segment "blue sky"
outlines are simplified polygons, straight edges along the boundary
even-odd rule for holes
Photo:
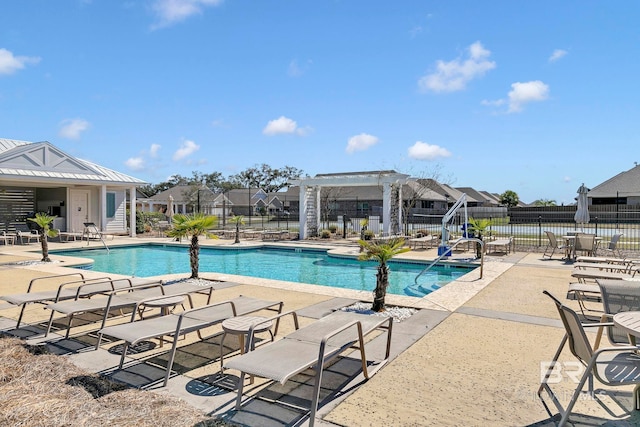
[[[406,1],[350,0],[304,1],[260,0],[5,0],[0,13],[0,137],[31,141],[48,140],[68,153],[154,183],[165,181],[170,175],[217,171],[227,176],[264,162],[275,168],[292,165],[309,174],[387,169],[497,193],[513,189],[525,203],[541,198],[572,204],[581,182],[590,187],[634,166],[639,125],[638,80],[640,73],[640,1]]]

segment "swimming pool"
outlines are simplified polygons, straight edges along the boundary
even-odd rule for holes
[[[200,248],[199,271],[240,275],[358,290],[372,291],[375,287],[377,262],[366,262],[353,259],[328,256],[325,250],[311,250],[296,248],[267,248],[233,249]],[[144,245],[106,249],[91,249],[66,251],[51,251],[61,255],[89,258],[94,260],[93,269],[98,271],[143,277],[180,273],[190,273],[188,248],[162,245]],[[471,271],[473,267],[443,266],[435,266],[420,278],[421,288],[417,293],[415,287],[411,288],[418,273],[424,268],[425,264],[391,260],[389,264],[390,269],[388,294],[423,296],[439,288]]]

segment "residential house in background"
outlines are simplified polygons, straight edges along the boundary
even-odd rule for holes
[[[620,173],[590,189],[588,193],[589,205],[640,205],[640,166],[636,164],[632,169]]]

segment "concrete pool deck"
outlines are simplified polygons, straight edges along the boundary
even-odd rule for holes
[[[424,298],[388,295],[387,305],[404,305],[422,309],[409,321],[394,325],[394,359],[367,382],[360,384],[357,377],[347,384],[345,394],[326,403],[320,410],[316,425],[333,426],[386,425],[547,426],[555,425],[536,394],[540,381],[540,364],[551,359],[563,334],[554,305],[541,291],[548,290],[570,306],[577,308],[577,303],[565,299],[572,266],[559,259],[543,260],[540,253],[513,253],[509,255],[491,255],[486,258],[483,278],[476,272]],[[243,293],[254,297],[285,300],[285,310],[306,309],[305,323],[313,321],[314,312],[343,299],[371,299],[370,293],[227,275],[223,277],[203,272],[203,276],[241,283],[236,287],[216,290],[216,298],[222,299]],[[232,411],[235,393],[204,391],[202,379],[212,376],[220,364],[214,363],[172,378],[167,388],[153,391],[177,395],[198,409],[246,425],[268,425],[266,418],[250,418]],[[632,387],[619,387],[612,394],[578,402],[571,418],[575,425],[639,425],[640,417],[633,409]],[[14,293],[24,288],[31,277],[64,271],[60,264],[44,266],[18,266],[6,264],[30,258],[39,259],[39,245],[0,246],[0,294]],[[119,357],[105,350],[96,352],[73,351],[67,354],[79,365],[96,373],[117,365]],[[274,425],[304,425],[309,421],[267,404],[259,407]],[[10,309],[0,312],[0,330],[11,330],[17,310]],[[560,392],[560,399],[565,405],[574,385],[566,378],[553,389]],[[412,251],[404,255],[418,259],[434,259],[436,249]],[[41,320],[45,310],[33,307],[24,318],[30,323]],[[51,249],[87,246],[86,242],[52,243]],[[117,238],[107,244],[144,243],[145,239]],[[230,241],[201,239],[202,245],[227,245]],[[355,247],[343,246],[338,249],[347,252],[357,251]],[[293,243],[317,247],[318,241]],[[565,350],[560,360],[573,360]],[[92,242],[90,247],[99,247],[101,243]]]

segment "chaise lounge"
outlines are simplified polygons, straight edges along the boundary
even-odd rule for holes
[[[242,405],[243,386],[246,375],[261,377],[284,384],[297,374],[311,368],[315,370],[315,378],[310,413],[309,425],[313,427],[319,402],[320,385],[324,368],[328,363],[350,348],[358,348],[363,374],[366,380],[389,361],[393,319],[387,318],[337,311],[303,328],[298,328],[297,313],[289,312],[265,321],[273,321],[287,315],[293,315],[296,330],[282,339],[231,359],[223,368],[241,371],[236,402],[236,409],[240,410]],[[378,329],[386,331],[387,335],[385,358],[377,364],[374,370],[369,369],[365,351],[365,337]],[[246,349],[252,349],[253,331],[261,326],[260,323],[253,325],[248,334]]]
[[[127,323],[105,327],[100,330],[96,349],[100,344],[103,336],[108,336],[125,342],[123,348],[118,369],[122,369],[128,349],[132,346],[144,340],[158,338],[162,340],[164,336],[173,336],[173,343],[166,370],[163,386],[167,386],[174,360],[179,336],[196,331],[201,340],[206,339],[199,333],[203,329],[215,325],[229,318],[252,313],[263,310],[270,310],[279,314],[282,312],[283,302],[269,301],[244,296],[240,296],[231,300],[216,303],[188,310],[178,314],[173,314],[145,319],[136,320],[136,314],[140,306],[151,300],[140,301],[132,313],[131,321]],[[278,322],[276,322],[274,334],[277,334]]]

